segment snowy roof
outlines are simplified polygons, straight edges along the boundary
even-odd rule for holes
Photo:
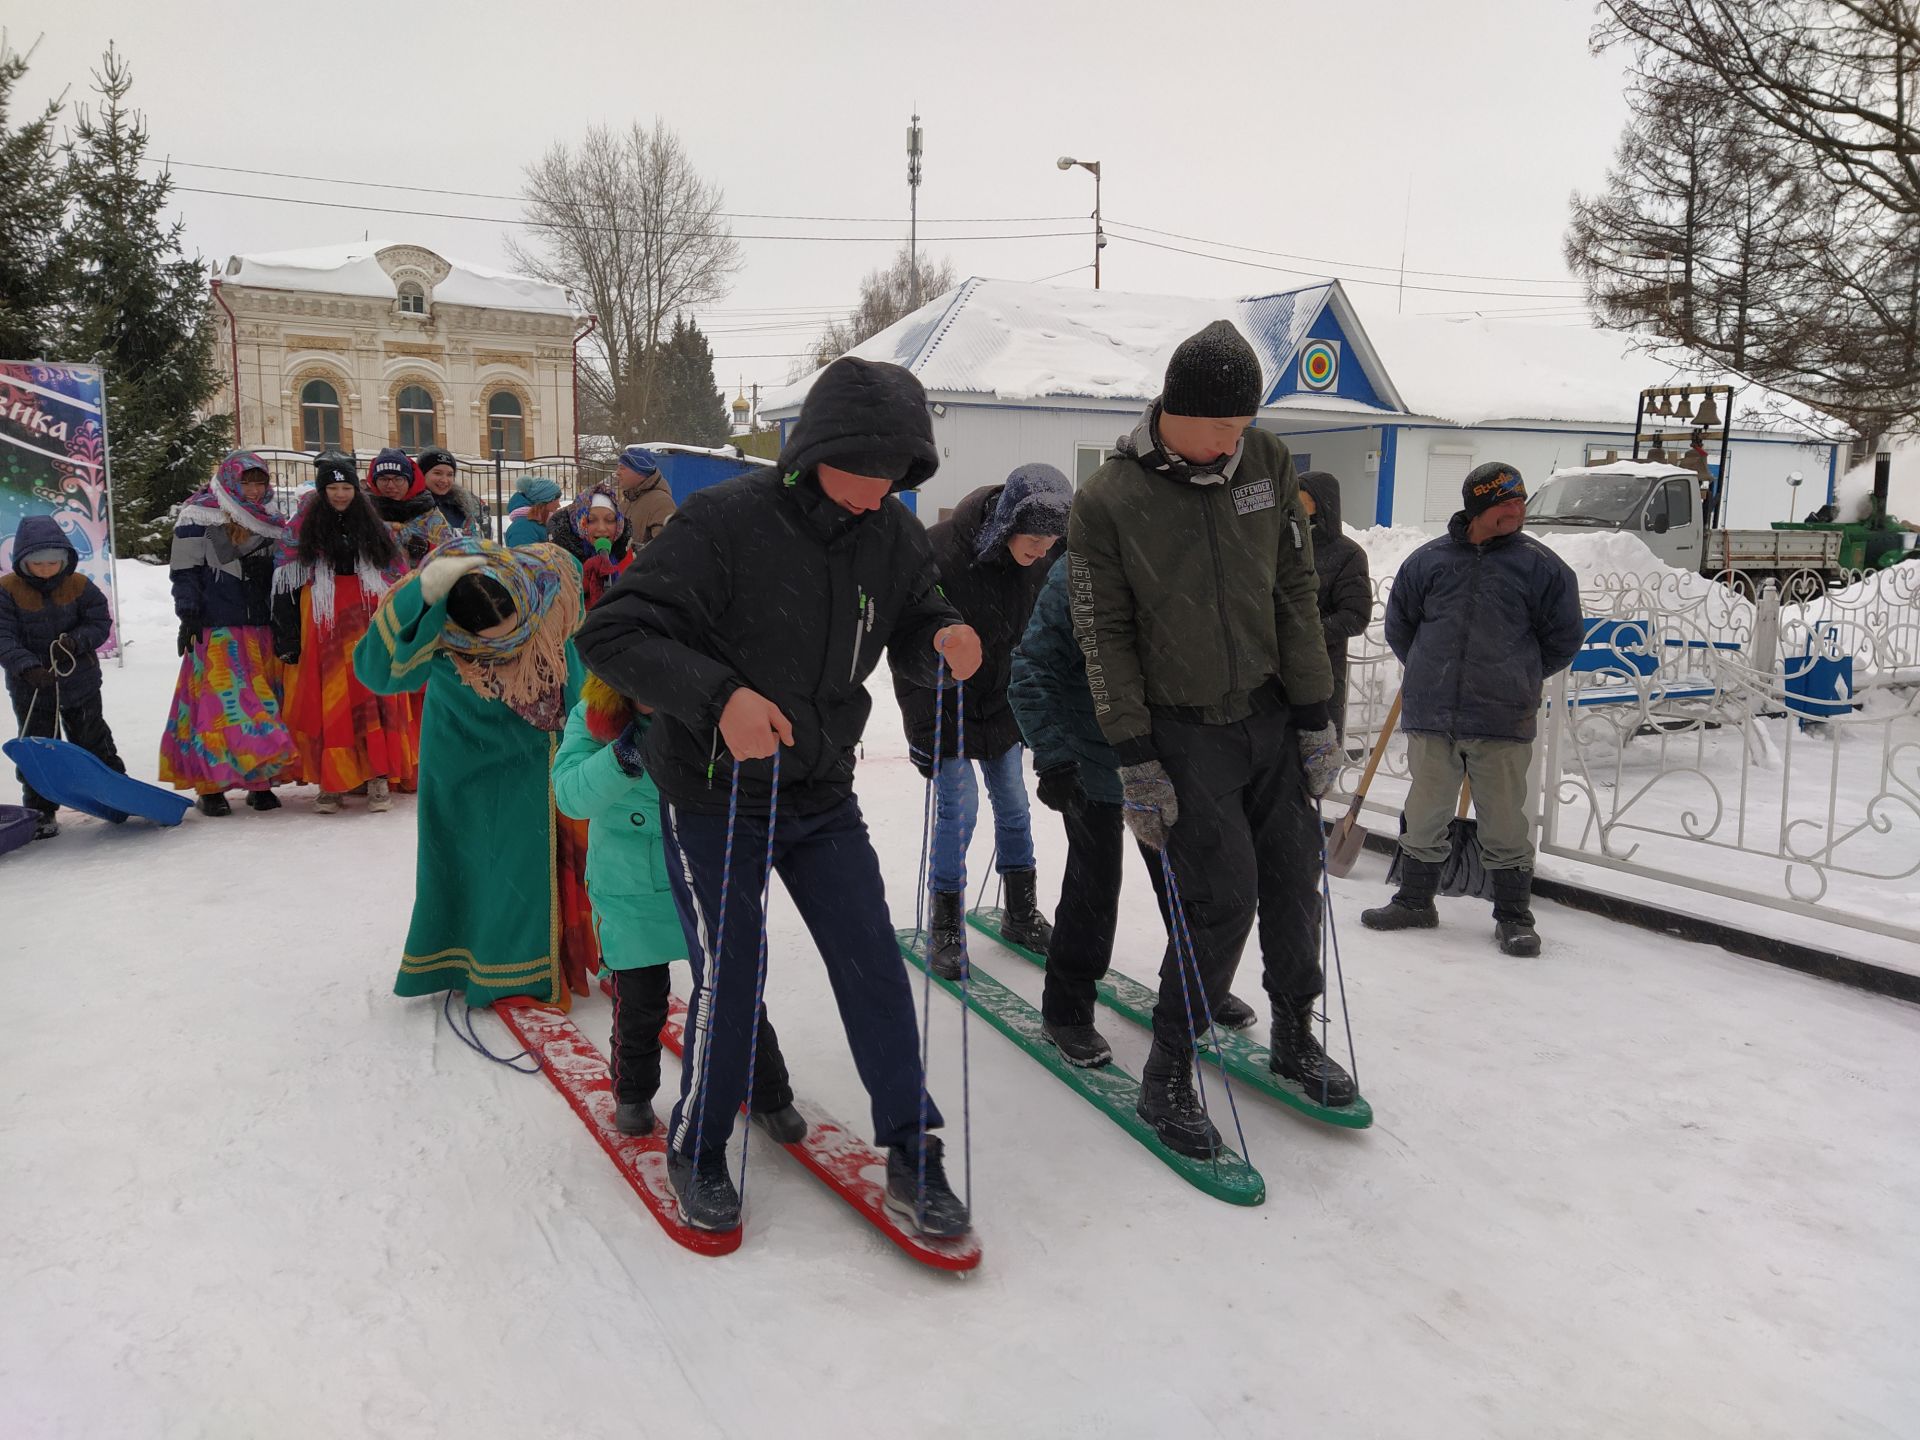
[[[1700,381],[1677,346],[1649,352],[1637,336],[1586,325],[1490,319],[1461,319],[1363,312],[1361,323],[1411,411],[1470,427],[1502,420],[1583,422],[1632,425],[1642,388]],[[1740,385],[1735,394],[1734,428],[1833,436],[1843,428],[1784,397],[1755,385]]]
[[[583,313],[562,286],[439,255],[418,245],[371,240],[330,246],[230,257],[221,278],[234,285],[392,300],[397,292],[393,270],[418,268],[431,276],[434,302],[505,310],[570,315]]]
[[[1605,464],[1564,467],[1553,471],[1551,478],[1569,474],[1615,476],[1630,478],[1654,479],[1672,475],[1689,475],[1693,473],[1676,464],[1623,460]]]
[[[1228,319],[1246,337],[1261,360],[1266,391],[1271,391],[1323,309],[1331,303],[1350,314],[1337,281],[1261,296],[1216,298],[1152,295],[973,278],[853,348],[854,356],[899,364],[914,372],[931,396],[987,396],[1002,400],[1069,399],[1123,402],[1128,409],[1159,394],[1170,353],[1184,339],[1215,320]],[[816,378],[811,375],[762,402],[763,417],[796,410]],[[1300,403],[1378,415],[1379,409],[1329,397]]]

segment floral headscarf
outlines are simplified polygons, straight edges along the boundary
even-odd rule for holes
[[[269,540],[282,541],[286,534],[286,520],[275,505],[271,488],[262,502],[249,502],[243,497],[242,480],[247,472],[269,473],[266,463],[253,451],[234,450],[224,458],[209,486],[190,497],[177,516],[176,523],[207,525],[233,523]]]
[[[498,637],[483,637],[448,623],[438,641],[447,650],[463,682],[478,693],[502,702],[535,728],[554,733],[564,726],[567,712],[568,646],[583,614],[580,571],[558,547],[546,542],[510,549],[479,537],[460,536],[434,550],[422,567],[443,556],[479,555],[488,563],[479,573],[496,581],[511,595],[516,611],[514,629]]]

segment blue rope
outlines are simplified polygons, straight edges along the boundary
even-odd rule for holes
[[[1323,900],[1322,965],[1324,978],[1326,957],[1330,948],[1346,1034],[1350,1073],[1357,1094],[1359,1090],[1359,1079],[1349,1009],[1344,984],[1344,972],[1340,955],[1323,830],[1320,854],[1321,866],[1321,888]],[[1323,1050],[1326,1021],[1323,1015]]]
[[[757,974],[753,1017],[751,1022],[747,1074],[748,1106],[751,1111],[757,1060],[757,1042],[761,1021],[768,964],[768,913],[773,872],[774,841],[777,818],[780,766],[780,755],[777,747],[772,759],[770,799],[762,893],[761,891]],[[749,1120],[743,1142],[738,1192],[743,1211],[745,1206],[747,1165],[752,1126]]]
[[[967,930],[963,914],[960,928],[963,944],[963,968],[961,982],[962,1007],[961,1012],[962,1075],[964,1192],[966,1207],[972,1214],[969,1026],[971,972],[970,955],[964,954],[967,943]],[[956,682],[956,741],[957,757],[962,765],[970,765],[966,754],[965,731],[965,694],[963,682]],[[927,1083],[923,1068],[923,1089]],[[924,1179],[921,1196],[924,1202]]]
[[[930,1094],[928,1081],[933,963],[930,929],[918,922],[925,917],[933,886],[933,845],[937,823],[937,808],[934,802],[941,756],[945,689],[948,670],[944,654],[938,660],[932,764],[927,784],[921,867],[921,880],[916,937],[923,947],[923,1009],[921,1027],[921,1053],[922,1081],[919,1100],[915,1223],[924,1223],[925,1203],[926,1148]]]
[[[475,1006],[467,1006],[467,1028],[464,1032],[451,1007],[454,992],[450,989],[444,993],[443,1013],[456,1036],[465,1044],[488,1060],[523,1074],[540,1074],[542,1068],[538,1060],[524,1049],[513,1056],[502,1056],[492,1052],[478,1036],[472,1017]],[[532,1068],[523,1067],[514,1062],[523,1059],[533,1059]]]
[[[698,1024],[706,1029],[706,1041],[701,1046],[701,1057],[698,1078],[699,1102],[696,1113],[693,1157],[696,1168],[703,1155],[704,1124],[709,1095],[707,1084],[711,1063],[712,1039],[729,905],[732,857],[740,786],[740,766],[736,758],[731,763],[731,778],[724,846],[720,912],[713,948],[708,957],[708,972],[705,1001],[701,1006]]]
[[[1191,962],[1195,987],[1202,989],[1202,1002],[1206,1004],[1201,973],[1169,853],[1163,846],[1160,852],[1163,878],[1167,891],[1177,969],[1180,975],[1183,1002],[1186,1012],[1190,1040],[1196,1051],[1193,1061],[1202,1109],[1210,1118],[1204,1080],[1205,1067],[1198,1054],[1199,1036],[1193,1021],[1193,1013],[1187,985],[1187,964]],[[1241,1156],[1248,1164],[1252,1163],[1224,1059],[1222,1053],[1221,1080],[1239,1142]],[[1217,1028],[1209,1005],[1206,1020],[1209,1046],[1217,1053],[1221,1053]],[[1219,1162],[1217,1153],[1212,1161],[1217,1172]]]

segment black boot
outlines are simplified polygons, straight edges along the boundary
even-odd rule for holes
[[[1050,948],[1053,927],[1037,906],[1037,874],[1033,868],[1005,873],[1006,899],[1002,922],[1001,936],[1007,943],[1045,956]]]
[[[1201,1106],[1192,1080],[1192,1056],[1183,1050],[1175,1052],[1156,1040],[1143,1070],[1141,1094],[1135,1112],[1152,1127],[1161,1141],[1178,1154],[1201,1159],[1212,1159],[1224,1145],[1221,1137]]]
[[[1370,929],[1387,931],[1437,927],[1438,916],[1434,901],[1440,878],[1440,863],[1417,860],[1403,851],[1400,857],[1401,863],[1399,889],[1387,905],[1363,911],[1361,917],[1363,925]]]
[[[1312,998],[1306,1000],[1275,1005],[1269,1067],[1277,1075],[1300,1084],[1310,1099],[1330,1107],[1350,1106],[1357,1091],[1351,1076],[1325,1052],[1315,1032]]]
[[[932,1238],[955,1238],[967,1234],[971,1228],[969,1210],[947,1181],[943,1163],[943,1141],[930,1133],[925,1136],[924,1178],[917,1146],[912,1143],[892,1146],[888,1148],[886,1207],[912,1225],[920,1234]]]
[[[231,806],[223,793],[214,792],[201,795],[198,799],[198,809],[205,815],[211,817],[223,817],[231,815]]]
[[[808,1124],[792,1104],[765,1111],[754,1110],[751,1114],[751,1122],[760,1127],[765,1134],[781,1145],[792,1145],[804,1141],[808,1133]]]
[[[271,790],[249,792],[245,802],[247,807],[258,812],[270,812],[282,808],[282,803]]]
[[[1530,897],[1533,872],[1528,868],[1507,868],[1488,871],[1494,892],[1494,916],[1496,923],[1496,940],[1501,951],[1509,956],[1532,957],[1540,955],[1541,943],[1530,907]]]
[[[680,1205],[683,1221],[692,1228],[707,1231],[726,1231],[738,1228],[741,1216],[741,1202],[727,1167],[725,1150],[717,1151],[696,1162],[675,1149],[669,1152],[668,1173],[670,1182]]]
[[[1235,1031],[1244,1031],[1257,1022],[1257,1013],[1253,1008],[1229,993],[1213,1013],[1213,1021],[1219,1027]]]
[[[56,837],[61,829],[54,813],[42,812],[37,815],[34,836],[35,841]]]
[[[966,968],[966,957],[964,927],[964,894],[960,892],[937,892],[933,893],[933,908],[929,928],[929,962],[934,974],[940,978],[952,981],[961,980]]]
[[[616,1100],[613,1125],[620,1133],[631,1136],[644,1136],[652,1133],[657,1123],[655,1113],[649,1100],[625,1101]]]
[[[1043,1035],[1046,1040],[1060,1050],[1063,1058],[1071,1065],[1082,1068],[1098,1068],[1111,1063],[1112,1055],[1109,1043],[1093,1025],[1069,1025],[1043,1020]]]

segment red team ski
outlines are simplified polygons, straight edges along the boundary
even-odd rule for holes
[[[496,1001],[494,1011],[534,1057],[669,1236],[686,1248],[700,1254],[721,1255],[738,1249],[744,1231],[702,1231],[685,1224],[667,1174],[667,1158],[663,1127],[644,1137],[626,1136],[613,1127],[614,1102],[607,1062],[589,1039],[561,1011],[521,996]]]

